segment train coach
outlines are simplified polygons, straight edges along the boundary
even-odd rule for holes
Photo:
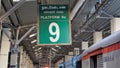
[[[82,56],[80,55],[76,56],[75,56],[70,60],[66,62],[59,64],[59,68],[81,68],[81,66],[82,60],[81,62]]]
[[[82,68],[120,68],[120,31],[117,32],[102,40],[97,43],[96,43],[87,49],[82,53]]]

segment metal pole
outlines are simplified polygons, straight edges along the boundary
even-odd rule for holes
[[[2,41],[2,23],[0,21],[0,51],[1,49],[2,43],[1,45]]]
[[[51,56],[50,54],[49,63],[49,68],[53,68],[51,66]],[[51,50],[50,48],[50,52],[51,54]]]
[[[0,45],[1,47],[1,43],[2,39],[1,41],[2,37],[2,22],[0,22]]]
[[[15,43],[15,48],[17,48],[18,44],[17,44],[19,37],[18,39],[19,35],[19,27],[17,30]]]
[[[63,63],[65,62],[65,56],[64,54]],[[65,64],[64,63],[64,68],[66,68]]]
[[[28,30],[20,39],[21,40],[18,40],[19,32],[19,28],[17,31],[16,41],[12,40],[6,31],[3,29],[4,34],[7,36],[12,43],[12,45],[14,45],[16,46],[12,48],[11,51],[12,52],[11,56],[15,54],[19,55],[18,54],[18,46],[21,41],[29,34],[31,33],[31,31],[37,26],[34,26]],[[18,68],[17,65],[14,67]],[[13,56],[13,58],[14,58],[14,57]],[[17,61],[16,60],[16,62],[17,62]]]
[[[39,68],[40,68],[40,58],[39,60]]]
[[[10,15],[22,5],[27,1],[25,0],[20,0],[20,2],[19,2],[14,6],[7,12],[5,14],[0,17],[0,21],[5,19],[6,18]]]
[[[28,27],[37,26],[37,24],[29,24],[31,25],[20,26],[19,29],[28,28]]]
[[[36,26],[34,26],[28,30],[20,39],[20,40],[17,41],[16,46],[26,37],[28,36],[26,35],[29,35],[33,29],[35,29]]]

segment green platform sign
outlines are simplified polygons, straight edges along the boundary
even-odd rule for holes
[[[38,45],[70,45],[71,43],[71,30],[69,20],[68,6],[66,5],[40,5],[39,8],[39,22],[38,27],[39,25],[38,30]]]

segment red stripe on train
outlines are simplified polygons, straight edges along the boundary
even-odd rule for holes
[[[120,49],[120,42],[118,43],[117,43],[105,48],[102,50],[103,54],[105,54],[116,50]]]
[[[116,50],[120,49],[120,42],[113,44],[110,46],[106,47],[102,49],[98,49],[92,52],[91,52],[82,58],[82,60],[86,60],[90,58],[92,56],[94,56],[100,54],[105,54]]]

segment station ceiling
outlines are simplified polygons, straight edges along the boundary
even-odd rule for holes
[[[45,64],[47,64],[49,59],[50,59],[50,54],[52,57],[52,63],[54,63],[58,61],[60,59],[64,57],[64,55],[68,55],[68,51],[69,52],[73,51],[74,48],[80,48],[80,51],[82,51],[81,48],[81,42],[84,41],[88,41],[90,46],[92,43],[93,45],[93,32],[98,31],[103,31],[104,38],[105,37],[109,35],[110,35],[110,19],[114,18],[115,17],[119,17],[120,15],[120,4],[119,6],[120,0],[101,0],[101,3],[98,3],[99,0],[83,0],[84,1],[80,8],[79,9],[76,14],[71,21],[72,27],[71,25],[72,31],[72,45],[66,46],[63,45],[63,46],[56,45],[52,46],[37,46],[37,28],[36,28],[24,39],[20,45],[23,46],[24,46],[24,48],[27,52],[29,56],[30,56],[34,63],[39,63],[39,62],[44,65]],[[24,27],[20,29],[20,35],[18,36],[22,37],[32,26],[36,26],[37,24],[37,17],[38,19],[37,13],[38,15],[37,10],[39,9],[37,9],[39,4],[66,4],[69,6],[70,12],[71,14],[74,9],[77,3],[82,0],[27,0],[23,5],[9,16],[6,21],[3,22],[8,23],[12,24],[12,25],[14,29],[20,27]],[[2,0],[2,11],[0,14],[1,15],[8,11],[19,2],[15,2],[12,0]],[[29,36],[34,35],[31,37]],[[97,8],[96,9],[96,10],[93,9]],[[31,42],[34,41],[33,43]]]

